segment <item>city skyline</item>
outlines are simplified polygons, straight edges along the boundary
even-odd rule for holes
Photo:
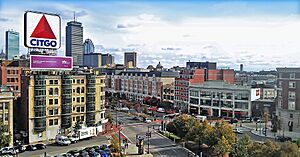
[[[41,2],[32,0],[24,2],[18,1],[20,5],[16,6],[10,1],[0,1],[0,48],[4,49],[5,39],[5,31],[11,29],[20,32],[20,50],[24,53],[28,52],[23,45],[23,15],[25,10],[32,10],[58,13],[62,18],[62,46],[58,51],[60,55],[65,55],[65,31],[64,29],[68,22],[73,20],[73,13],[76,12],[77,20],[83,24],[84,36],[83,40],[90,38],[96,46],[96,52],[109,53],[114,55],[116,59],[116,63],[124,63],[123,56],[125,51],[134,51],[138,52],[138,67],[146,67],[150,64],[155,65],[160,61],[164,67],[178,66],[184,66],[186,61],[203,61],[218,62],[219,67],[227,67],[238,69],[241,62],[244,66],[244,69],[249,71],[275,69],[276,67],[293,66],[300,66],[297,60],[299,56],[299,43],[300,37],[297,33],[300,25],[299,10],[299,3],[295,1],[282,2],[278,1],[272,3],[269,1],[204,1],[200,2],[194,1],[186,1],[188,2],[176,1],[171,2],[165,1],[140,1],[132,3],[131,1],[104,1],[100,2],[90,1],[62,1],[50,1]]]

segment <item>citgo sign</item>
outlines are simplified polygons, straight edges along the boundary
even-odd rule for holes
[[[27,11],[24,15],[25,28],[23,29],[25,30],[24,37],[25,37],[24,44],[26,47],[33,48],[53,49],[57,49],[60,48],[61,44],[61,20],[59,15],[46,13],[38,12]]]

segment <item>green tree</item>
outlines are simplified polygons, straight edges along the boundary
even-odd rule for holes
[[[113,117],[112,118],[112,113],[111,112],[107,112],[106,118],[108,119],[108,122],[112,123]]]
[[[7,125],[6,125],[2,123],[0,123],[0,148],[2,148],[6,146],[10,143],[11,139],[11,135],[8,129]]]
[[[208,124],[207,120],[205,120],[204,123],[200,124],[201,123],[195,123],[197,124],[193,126],[186,135],[185,138],[187,140],[193,141],[199,144],[199,146],[204,143],[206,144],[210,140],[210,136],[211,136],[213,132],[213,128],[212,126]]]
[[[223,155],[227,153],[231,150],[232,146],[232,144],[230,144],[228,140],[223,136],[218,140],[218,143],[214,146],[214,150],[220,155]]]
[[[211,147],[212,147],[218,144],[220,139],[221,139],[223,135],[224,137],[228,142],[231,145],[235,144],[237,140],[235,133],[233,132],[233,128],[228,123],[224,122],[217,122],[213,128],[213,132],[210,138],[206,144]]]
[[[276,153],[277,153],[280,147],[279,146],[279,145],[269,140],[267,140],[264,144],[260,143],[254,142],[250,148],[249,147],[249,152],[250,156],[261,157],[276,157]]]
[[[247,135],[246,135],[235,144],[233,146],[231,152],[231,156],[234,157],[250,157],[249,150],[250,146],[251,148],[252,143],[249,136]]]
[[[192,127],[198,125],[199,122],[193,117],[192,117],[188,115],[184,114],[175,118],[172,123],[167,125],[167,127],[168,131],[173,132],[173,133],[181,138],[184,138],[189,131]]]

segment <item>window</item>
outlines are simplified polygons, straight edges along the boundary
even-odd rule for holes
[[[76,100],[77,103],[80,103],[80,97],[77,97]]]
[[[289,82],[289,88],[296,88],[296,82]]]
[[[57,108],[55,109],[54,110],[54,115],[58,115],[58,108]]]
[[[54,95],[58,95],[58,88],[55,88],[54,93]]]
[[[53,105],[53,99],[49,99],[49,105]]]
[[[81,97],[81,102],[84,102],[84,97]]]
[[[84,84],[84,79],[81,79],[81,84]]]
[[[290,79],[295,79],[295,73],[291,73],[290,75]]]
[[[73,98],[73,101],[75,101],[75,98]]]
[[[289,99],[295,99],[295,92],[291,91],[289,91]]]
[[[73,121],[75,121],[75,117],[73,117]]]
[[[295,101],[288,101],[288,109],[291,110],[295,110]]]
[[[58,102],[58,99],[55,99],[55,103],[57,106]]]
[[[81,112],[84,112],[84,107],[81,107]]]
[[[49,80],[49,84],[52,85],[53,84],[53,80]]]
[[[76,93],[80,94],[80,87],[77,87],[76,92]]]
[[[49,112],[49,115],[53,115],[53,110],[51,109],[47,112]]]
[[[81,121],[84,121],[84,116],[81,116]]]
[[[53,95],[53,88],[50,88],[49,91],[49,95]]]
[[[73,84],[75,84],[75,79],[73,79]]]
[[[84,87],[81,87],[81,93],[84,93]]]
[[[77,84],[80,84],[80,80],[78,79],[76,80]]]
[[[80,112],[80,107],[76,107],[76,112]]]
[[[58,125],[58,119],[54,119],[54,125]]]
[[[282,100],[280,99],[278,99],[278,108],[282,108]]]
[[[8,121],[8,113],[5,113],[5,121]]]
[[[199,96],[199,92],[197,91],[195,91],[191,90],[190,92],[190,96],[197,97]]]
[[[293,118],[293,114],[290,114],[290,118]]]
[[[199,99],[195,98],[190,98],[190,103],[195,104],[199,104]]]
[[[58,80],[54,80],[54,84],[58,85]]]
[[[278,83],[278,87],[281,88],[282,88],[282,81],[279,81]]]
[[[52,126],[53,124],[53,119],[50,119],[49,122],[49,126]]]
[[[4,106],[5,110],[8,110],[8,103],[4,103]]]
[[[0,110],[3,110],[3,105],[4,104],[0,103]]]

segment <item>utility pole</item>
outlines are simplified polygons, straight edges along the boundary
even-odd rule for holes
[[[150,154],[150,136],[148,134],[148,154]],[[150,133],[149,126],[148,127],[148,133]]]

